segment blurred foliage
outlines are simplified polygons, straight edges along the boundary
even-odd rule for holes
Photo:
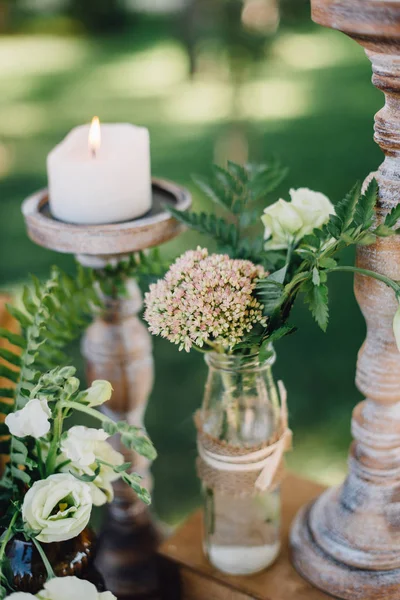
[[[96,34],[120,32],[126,27],[128,15],[125,9],[124,3],[120,0],[70,0],[69,11],[72,17],[81,23],[86,31]]]
[[[152,174],[174,180],[192,189],[195,211],[210,210],[210,202],[191,185],[192,173],[209,176],[213,161],[235,160],[235,135],[221,146],[221,138],[239,125],[251,162],[264,162],[274,154],[291,168],[286,184],[280,186],[275,196],[288,198],[288,188],[306,186],[325,193],[336,203],[354,183],[376,168],[383,158],[372,139],[372,115],[383,105],[381,94],[370,84],[370,65],[361,48],[342,34],[317,27],[310,22],[306,11],[293,21],[287,16],[284,9],[278,34],[266,37],[252,56],[240,74],[240,81],[229,73],[232,63],[226,51],[226,40],[234,39],[219,32],[217,17],[196,43],[196,70],[190,77],[190,58],[183,40],[182,15],[160,17],[137,15],[122,34],[107,37],[55,35],[52,27],[59,15],[38,14],[15,22],[23,34],[0,36],[0,279],[3,289],[11,289],[27,279],[29,271],[45,279],[53,263],[73,273],[73,257],[48,251],[33,244],[27,237],[20,209],[21,200],[46,184],[46,154],[73,126],[89,121],[95,113],[104,121],[127,121],[149,127],[152,143]],[[298,472],[329,482],[340,480],[345,470],[352,407],[360,397],[354,386],[355,357],[365,335],[365,326],[352,292],[352,276],[340,273],[332,284],[330,329],[326,335],[318,331],[302,303],[295,306],[294,320],[299,323],[299,332],[279,343],[275,374],[285,381],[289,394],[291,424],[295,432],[295,450],[288,459]],[[156,482],[155,505],[162,517],[174,522],[199,503],[199,491],[194,466],[196,448],[192,414],[201,402],[206,372],[201,356],[180,353],[166,341],[154,339],[156,378],[146,417],[149,432],[160,454],[153,468]],[[199,235],[189,231],[161,248],[164,257],[170,258],[202,241]],[[77,346],[74,355],[82,376],[82,367]],[[345,261],[354,259],[350,252]],[[210,11],[218,4],[213,0]]]

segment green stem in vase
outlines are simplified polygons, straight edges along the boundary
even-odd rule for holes
[[[40,543],[33,537],[31,537],[31,539],[38,551],[45,567],[47,574],[47,578],[48,580],[56,577],[56,576],[50,563]]]
[[[11,519],[10,523],[8,527],[1,537],[0,554],[0,592],[1,594],[2,585],[3,579],[4,581],[3,565],[5,558],[6,547],[13,536],[13,529],[16,521],[19,514],[19,509],[14,512],[14,513]]]

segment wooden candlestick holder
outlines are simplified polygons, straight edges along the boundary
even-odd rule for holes
[[[400,600],[400,354],[396,346],[392,329],[393,316],[398,305],[393,292],[377,281],[360,276],[355,277],[355,293],[367,324],[367,338],[359,353],[356,380],[357,387],[367,398],[354,409],[352,421],[353,443],[350,450],[349,475],[342,486],[327,491],[299,513],[291,533],[292,554],[294,565],[303,576],[320,588],[335,596],[351,600]],[[400,191],[400,2],[380,0],[312,0],[312,17],[317,23],[342,31],[363,46],[372,64],[374,85],[385,93],[385,106],[375,116],[375,138],[386,158],[375,175],[379,185],[379,199],[376,213],[378,223],[399,203]],[[375,245],[359,248],[357,262],[360,267],[382,273],[396,280],[400,280],[400,238],[379,238]]]
[[[104,297],[105,309],[88,328],[83,337],[81,347],[86,363],[88,383],[96,379],[105,379],[111,382],[114,390],[111,400],[103,407],[104,413],[116,420],[126,419],[130,424],[142,427],[148,398],[153,384],[153,362],[151,338],[145,326],[138,317],[142,304],[141,292],[135,281],[129,280],[127,287],[129,293],[127,298]],[[74,225],[61,222],[53,218],[49,210],[47,190],[43,190],[26,199],[22,208],[29,237],[39,245],[64,253],[73,253],[82,265],[93,268],[103,268],[107,263],[120,260],[131,253],[159,245],[179,235],[183,228],[166,210],[165,205],[169,204],[180,210],[187,210],[191,204],[190,194],[184,189],[170,182],[153,179],[153,209],[143,217],[128,222],[100,225]],[[157,584],[151,563],[159,538],[157,531],[145,506],[128,486],[116,482],[115,498],[110,508],[99,550],[97,562],[109,589],[120,597],[150,593]],[[142,475],[144,485],[151,491],[152,483],[148,460],[116,445],[132,463],[132,469]]]

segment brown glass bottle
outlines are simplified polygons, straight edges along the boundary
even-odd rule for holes
[[[96,585],[101,592],[103,588],[103,582],[99,573],[94,569],[93,564],[95,545],[95,536],[91,528],[86,528],[77,537],[63,542],[44,544],[42,546],[56,575],[61,577],[66,576],[75,576],[89,580]],[[34,594],[41,590],[47,578],[46,570],[42,560],[33,542],[22,537],[15,537],[9,542],[6,552],[13,575],[13,586],[16,591],[28,592]]]

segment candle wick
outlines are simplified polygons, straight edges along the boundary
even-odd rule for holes
[[[93,146],[91,149],[91,154],[92,158],[94,158],[95,160],[96,156],[96,150]]]

